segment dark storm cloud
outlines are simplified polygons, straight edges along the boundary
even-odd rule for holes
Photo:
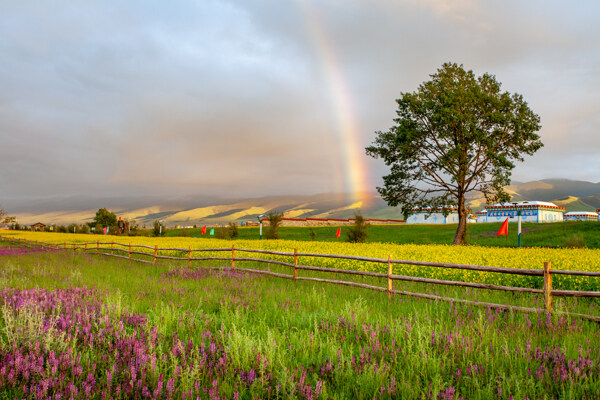
[[[600,74],[600,29],[595,22],[599,7],[589,1],[570,8],[559,2],[394,1],[245,1],[165,2],[0,2],[0,197],[88,193],[121,194],[125,191],[148,194],[169,193],[250,196],[264,194],[311,193],[342,190],[344,144],[336,126],[337,110],[323,57],[326,48],[338,63],[333,67],[348,86],[363,146],[372,142],[375,130],[388,130],[396,113],[394,101],[401,93],[413,91],[445,61],[459,62],[479,75],[485,72],[495,74],[505,90],[521,93],[542,119],[544,148],[514,171],[519,181],[557,177],[598,181],[599,156]],[[384,175],[386,169],[377,161],[367,160],[373,177]],[[322,36],[314,34],[315,20]]]

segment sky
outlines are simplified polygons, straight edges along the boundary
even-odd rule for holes
[[[23,199],[81,195],[104,196],[152,195],[245,197],[343,192],[374,191],[388,171],[382,161],[369,158],[363,149],[375,140],[375,132],[389,130],[396,115],[396,100],[404,92],[412,92],[445,62],[455,62],[479,75],[493,73],[505,91],[520,93],[541,119],[543,148],[514,169],[512,179],[521,182],[555,177],[600,182],[600,23],[600,3],[593,1],[566,2],[562,1],[327,0],[121,1],[0,1],[0,204]]]

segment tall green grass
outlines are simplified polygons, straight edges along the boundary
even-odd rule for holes
[[[151,392],[162,385],[161,398],[168,398],[167,385],[173,379],[172,399],[192,393],[203,398],[347,398],[464,399],[585,398],[595,397],[600,389],[600,334],[596,323],[556,316],[517,313],[397,296],[389,300],[385,294],[362,289],[310,282],[297,282],[229,271],[202,270],[203,263],[188,269],[184,264],[166,263],[152,265],[68,252],[0,257],[0,282],[14,294],[26,289],[55,291],[84,287],[96,294],[102,305],[91,333],[114,326],[114,344],[127,337],[142,338],[140,344],[150,356],[142,382]],[[49,350],[82,355],[83,375],[66,374],[64,378],[84,392],[89,371],[97,382],[105,382],[110,364],[121,365],[102,345],[85,344],[85,335],[58,337],[60,330],[40,331],[40,327],[66,312],[58,308],[43,311],[34,304],[18,309],[9,308],[7,298],[0,298],[3,310],[0,328],[3,356],[12,352],[14,343],[35,352],[35,341],[43,341]],[[489,291],[408,284],[410,289],[493,302],[511,302],[531,306],[542,305],[537,297]],[[573,300],[556,305],[565,309],[597,314],[597,301]],[[27,397],[19,383],[8,387],[8,372],[0,376],[11,398]],[[131,398],[123,394],[131,374],[125,367],[113,383],[120,379],[120,398]],[[101,398],[108,385],[99,383],[93,398]],[[111,385],[111,396],[117,397],[115,384]],[[126,322],[135,316],[144,323]],[[190,342],[195,350],[185,354]],[[193,354],[205,354],[205,360]]]

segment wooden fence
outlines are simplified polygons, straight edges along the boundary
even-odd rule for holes
[[[600,322],[600,316],[564,312],[553,310],[553,296],[600,298],[600,291],[552,290],[552,275],[562,275],[600,277],[600,272],[552,270],[551,263],[545,261],[543,269],[517,269],[475,265],[429,262],[406,260],[384,259],[355,256],[311,253],[287,252],[236,248],[234,244],[229,248],[186,249],[182,248],[159,248],[155,246],[125,244],[113,242],[60,243],[54,244],[0,236],[0,240],[6,241],[19,246],[44,248],[50,250],[82,250],[89,253],[133,260],[150,264],[156,264],[157,260],[170,260],[187,261],[190,267],[193,261],[205,261],[214,260],[232,262],[228,267],[211,267],[218,269],[234,269],[238,271],[261,274],[298,281],[313,281],[365,288],[378,291],[387,292],[389,298],[394,294],[458,303],[531,313],[539,313],[541,309],[452,298],[423,293],[417,293],[394,289],[393,281],[402,281],[516,292],[540,294],[544,296],[544,311],[572,316]],[[543,289],[530,288],[416,277],[393,274],[393,264],[411,265],[487,272],[528,276],[539,276],[543,278]],[[298,263],[299,257],[308,257],[352,260],[372,263],[387,264],[387,273],[382,273],[302,265]],[[311,277],[298,276],[299,270],[373,277],[387,279],[387,287],[378,286],[361,283]],[[284,274],[266,270],[237,268],[236,263],[243,261],[279,265],[293,269],[293,274]],[[236,252],[263,254],[290,257],[294,262],[286,262],[261,258],[236,256]],[[204,252],[219,252],[230,253],[230,256],[218,257],[211,256],[199,257],[192,255]],[[187,257],[160,255],[160,251],[187,253]],[[144,259],[134,256],[145,256],[151,259]]]

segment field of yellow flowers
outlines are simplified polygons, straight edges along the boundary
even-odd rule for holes
[[[498,248],[471,246],[425,245],[375,243],[363,244],[274,240],[202,240],[186,237],[136,237],[101,235],[30,232],[18,232],[8,231],[3,236],[55,244],[72,243],[87,243],[94,247],[98,241],[102,243],[116,243],[151,246],[161,248],[199,249],[206,248],[230,248],[235,245],[237,257],[256,257],[260,255],[241,252],[241,249],[258,249],[288,252],[293,252],[295,248],[300,253],[350,255],[386,259],[406,260],[468,264],[521,269],[543,269],[544,262],[551,262],[554,270],[573,270],[600,271],[600,249]],[[393,273],[423,277],[541,288],[543,278],[465,270],[395,264]],[[351,269],[378,272],[387,272],[387,264],[316,257],[300,257],[298,264],[332,268]],[[600,290],[600,278],[554,275],[554,289],[587,290]],[[292,262],[292,257],[265,255],[261,254],[259,258]],[[194,253],[193,257],[210,256],[230,257],[231,253],[211,253]],[[177,255],[187,258],[187,252],[179,252],[171,250],[158,252],[163,255]],[[154,253],[147,248],[145,252]]]

